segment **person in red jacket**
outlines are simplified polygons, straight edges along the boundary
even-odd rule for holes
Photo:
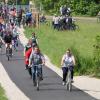
[[[29,65],[29,59],[31,54],[34,50],[34,47],[37,45],[33,44],[31,48],[28,49],[25,53],[25,66],[28,71],[30,76],[32,77],[32,73],[31,68]]]
[[[32,76],[31,67],[27,65],[29,65],[29,58],[32,51],[32,47],[28,49],[25,53],[25,66],[26,68],[24,69],[27,69],[29,73],[30,76]]]

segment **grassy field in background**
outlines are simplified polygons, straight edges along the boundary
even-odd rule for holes
[[[30,37],[32,32],[36,32],[37,38],[38,36],[39,45],[41,49],[44,54],[48,55],[51,60],[53,64],[58,65],[56,66],[60,67],[60,63],[61,61],[62,55],[66,52],[67,48],[74,47],[82,57],[87,58],[92,58],[93,56],[93,46],[95,42],[95,37],[98,35],[100,35],[100,24],[95,21],[97,20],[77,20],[77,24],[79,25],[79,30],[73,31],[59,31],[55,30],[49,25],[44,24],[40,25],[39,29],[35,28],[36,29],[32,28],[27,28],[26,26],[25,31],[26,29],[25,33],[28,38]]]
[[[5,95],[5,92],[1,86],[0,84],[0,100],[8,100]]]

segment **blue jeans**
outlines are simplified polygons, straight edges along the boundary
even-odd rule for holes
[[[63,75],[63,81],[66,82],[67,72],[68,74],[68,68],[66,67],[62,67]],[[72,66],[71,65],[69,70],[71,71],[71,79],[73,79],[73,73],[74,67]]]
[[[36,72],[38,72],[42,77],[42,66],[38,68],[38,66],[33,65],[32,68],[32,77],[35,82],[36,76]]]

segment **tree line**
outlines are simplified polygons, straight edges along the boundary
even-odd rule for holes
[[[59,10],[60,6],[65,5],[69,6],[72,10],[72,13],[76,15],[83,15],[96,16],[97,14],[100,10],[100,0],[33,0],[37,5],[38,6],[42,4],[43,8],[43,11],[44,9],[47,13],[48,12],[52,14],[55,13],[59,13]]]
[[[29,4],[29,0],[8,0],[8,4],[11,5],[18,3],[16,4],[20,5],[23,4],[21,5],[25,5]],[[6,3],[6,0],[0,0],[0,2]]]

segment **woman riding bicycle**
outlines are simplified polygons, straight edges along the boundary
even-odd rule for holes
[[[73,55],[72,54],[70,49],[69,48],[65,54],[64,54],[62,58],[61,63],[63,74],[63,85],[67,84],[66,83],[66,79],[68,71],[68,66],[69,68],[69,69],[71,72],[71,79],[73,83],[73,72],[75,64],[75,59]]]

